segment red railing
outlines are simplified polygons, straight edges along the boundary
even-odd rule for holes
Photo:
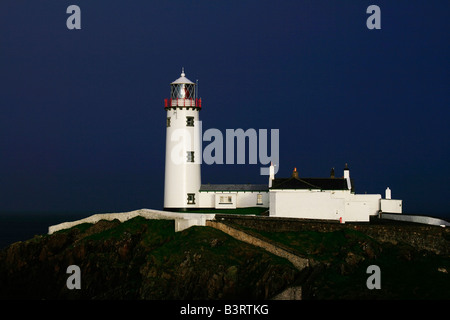
[[[164,99],[164,102],[165,108],[172,107],[194,107],[201,108],[201,98],[195,99],[190,99],[179,98],[175,99]]]

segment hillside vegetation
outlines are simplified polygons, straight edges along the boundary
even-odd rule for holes
[[[0,252],[0,298],[65,299],[156,299],[161,300],[186,299],[270,299],[291,287],[302,287],[301,299],[450,299],[450,278],[449,231],[438,227],[429,229],[406,226],[395,226],[395,232],[385,226],[368,226],[316,224],[280,224],[278,229],[259,220],[248,218],[244,221],[225,221],[234,227],[291,251],[299,256],[310,259],[310,267],[301,271],[297,270],[291,263],[262,249],[240,241],[212,227],[192,227],[181,232],[174,233],[174,222],[169,220],[146,220],[140,216],[123,223],[116,221],[101,221],[95,224],[84,224],[49,235],[40,235],[26,241],[15,243]],[[68,265],[79,265],[81,272],[81,290],[69,290],[65,283],[69,276],[66,272]],[[366,271],[369,265],[378,265],[381,271],[381,289],[369,290],[365,284],[369,275]],[[275,221],[267,219],[269,224]]]
[[[174,222],[170,220],[146,220],[140,216],[123,223],[116,221],[101,221],[96,224],[84,224],[50,235],[37,236],[30,240],[13,244],[0,252],[0,294],[1,298],[72,299],[232,299],[265,299],[270,298],[295,280],[298,272],[290,263],[261,249],[241,242],[215,229],[208,227],[193,227],[178,233],[174,233]],[[81,290],[68,290],[65,282],[69,276],[66,272],[68,265],[79,265],[81,272]]]

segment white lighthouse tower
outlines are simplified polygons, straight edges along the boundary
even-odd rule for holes
[[[200,134],[201,130],[199,120],[199,112],[201,109],[201,99],[197,99],[196,94],[196,85],[186,77],[183,69],[180,77],[170,84],[171,90],[170,99],[165,99],[165,109],[167,113],[166,126],[166,147],[165,170],[164,201],[164,209],[172,211],[185,211],[199,206],[199,192],[201,184],[201,138]]]

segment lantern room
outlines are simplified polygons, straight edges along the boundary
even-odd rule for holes
[[[176,107],[192,107],[201,108],[201,100],[196,98],[196,84],[189,80],[186,76],[183,69],[180,78],[179,78],[170,84],[171,88],[171,92],[170,99],[165,99],[165,108]]]

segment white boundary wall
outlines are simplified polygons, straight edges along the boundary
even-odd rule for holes
[[[175,220],[175,231],[178,232],[195,225],[200,226],[206,226],[206,220],[213,220],[216,214],[206,214],[184,213],[146,209],[142,209],[133,211],[118,213],[95,214],[86,218],[70,222],[66,222],[55,225],[49,227],[49,234],[62,230],[70,228],[83,223],[96,223],[101,220],[106,220],[111,221],[117,219],[122,222],[126,221],[135,217],[140,216],[149,219],[156,219]]]
[[[398,221],[411,222],[423,224],[440,226],[445,227],[449,227],[450,223],[444,220],[437,218],[425,216],[412,215],[408,215],[391,213],[381,213],[381,219],[397,220]]]

